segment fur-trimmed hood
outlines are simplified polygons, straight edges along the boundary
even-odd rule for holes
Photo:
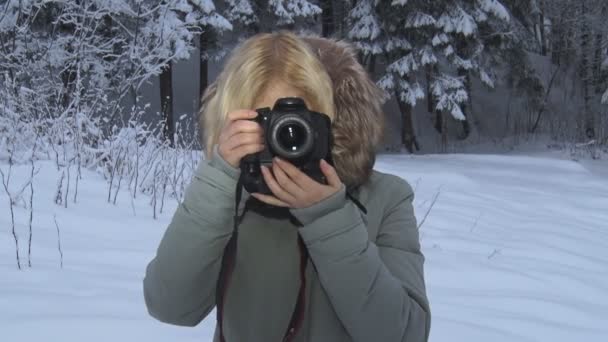
[[[334,136],[334,146],[332,155],[336,169],[343,183],[350,189],[354,189],[366,181],[369,177],[375,162],[376,149],[381,140],[384,127],[384,113],[382,109],[382,105],[386,99],[385,94],[369,76],[367,72],[358,61],[355,48],[347,42],[315,36],[304,36],[302,37],[307,42],[325,67],[332,81],[334,89],[334,101],[336,109],[336,116],[331,124]]]
[[[335,168],[342,181],[349,190],[354,190],[360,185],[366,182],[370,176],[375,162],[376,149],[381,140],[384,128],[384,116],[382,105],[386,99],[386,94],[375,84],[366,71],[358,61],[355,48],[348,42],[308,35],[298,36],[306,42],[324,66],[332,81],[334,93],[335,116],[332,121],[332,127],[334,138],[334,145],[332,153]],[[202,109],[199,118],[200,135],[202,140],[210,130],[218,129],[213,125],[217,123],[211,118],[204,118]],[[216,82],[212,82],[202,96],[202,103],[205,104],[217,91]],[[201,141],[209,154],[211,147]]]

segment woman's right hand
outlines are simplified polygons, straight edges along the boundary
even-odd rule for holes
[[[221,131],[218,143],[218,151],[221,157],[233,167],[238,168],[241,159],[246,155],[253,153],[262,151],[264,148],[264,135],[262,127],[256,121],[246,120],[255,118],[258,114],[255,110],[237,110],[229,113],[225,124]]]

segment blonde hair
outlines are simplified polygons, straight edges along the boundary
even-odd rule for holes
[[[332,82],[325,68],[306,42],[295,34],[287,31],[258,34],[244,41],[233,50],[222,71],[217,78],[206,90],[202,97],[199,120],[204,136],[200,138],[207,155],[211,155],[213,146],[218,143],[220,132],[226,121],[228,113],[238,109],[251,109],[272,83],[280,80],[297,90],[301,93],[307,106],[311,110],[327,114],[333,121],[336,112],[334,101]]]

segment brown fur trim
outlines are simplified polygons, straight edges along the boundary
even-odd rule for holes
[[[337,171],[344,184],[351,189],[357,187],[366,181],[370,175],[375,162],[376,149],[381,140],[384,126],[384,114],[381,106],[386,99],[386,93],[381,90],[369,76],[367,72],[357,60],[355,48],[347,42],[313,36],[304,36],[303,38],[312,48],[328,72],[334,87],[334,99],[336,110],[336,116],[333,121],[332,126],[334,137],[333,159]]]

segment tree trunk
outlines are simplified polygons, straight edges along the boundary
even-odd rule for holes
[[[434,127],[437,132],[441,134],[443,129],[443,119],[442,112],[435,109],[436,105],[435,97],[433,96],[431,87],[433,75],[437,72],[437,65],[431,66],[426,66],[425,73],[427,85],[427,110],[430,116],[434,114]]]
[[[322,37],[328,37],[332,36],[335,30],[333,0],[321,0],[322,16],[321,14],[322,22]]]
[[[553,64],[559,66],[561,62],[561,58],[565,47],[565,38],[564,40],[565,31],[562,22],[557,22],[552,24],[551,29],[551,40],[552,40],[551,44],[552,48],[551,53],[551,59]]]
[[[62,92],[62,105],[64,109],[67,109],[74,95],[76,75],[75,64],[65,65],[59,76],[60,76],[62,83],[63,87]],[[60,32],[67,35],[74,35],[76,31],[76,25],[73,23],[60,23],[59,28]],[[70,43],[66,47],[66,52],[70,55],[74,52],[74,48]],[[21,14],[18,20],[22,20],[23,16]]]
[[[365,66],[367,65],[367,61],[369,57],[369,55],[364,53],[363,51],[359,50],[357,53],[357,59],[359,63],[363,66]]]
[[[534,133],[539,126],[540,121],[543,114],[546,108],[549,98],[550,93],[554,84],[554,82],[558,74],[560,69],[558,65],[553,73],[553,74],[548,84],[543,101],[538,109],[537,115],[534,123],[529,130],[530,133]]]
[[[466,120],[461,120],[460,124],[462,128],[462,132],[459,136],[459,139],[464,140],[469,136],[470,132],[470,127],[469,120],[467,112],[468,110],[467,105],[468,104],[464,103],[459,105],[460,108]],[[456,50],[459,55],[463,56],[470,54],[470,48],[465,38],[461,36],[456,38]],[[471,95],[471,87],[469,75],[469,71],[463,68],[457,68],[457,74],[458,76],[465,79],[464,83],[466,92],[470,98]],[[442,131],[444,134],[448,134],[444,130],[446,127],[446,123],[444,119]]]
[[[467,113],[470,109],[466,102],[459,105],[464,116],[466,120],[461,120],[462,133],[459,135],[459,139],[463,140],[467,139],[470,134],[470,117],[469,113]],[[464,69],[457,69],[458,76],[465,78],[465,88],[470,99],[472,97],[471,80],[469,76],[469,72]]]
[[[538,22],[539,28],[541,53],[542,57],[547,55],[547,45],[545,27],[545,17],[544,13],[545,7],[544,1],[540,1],[539,24]]]
[[[347,33],[348,27],[348,16],[350,11],[354,5],[347,1],[332,1],[333,6],[332,6],[334,18],[333,25],[334,23],[334,34],[338,37],[345,37]]]
[[[435,129],[438,133],[443,134],[444,125],[443,124],[444,119],[443,118],[443,112],[439,110],[436,110],[434,113],[435,117],[435,121],[434,126]]]
[[[603,85],[602,64],[604,56],[603,51],[603,45],[602,47],[603,37],[602,30],[596,29],[594,52],[594,61],[593,70],[595,90],[595,94],[601,96],[603,93],[604,89]],[[604,4],[601,9],[601,18],[606,18],[608,10],[608,5]]]
[[[252,6],[254,14],[258,18],[251,26],[254,34],[260,33],[265,29],[261,26],[263,22],[267,22],[268,13],[267,9],[268,7],[268,0],[255,0],[250,2]]]
[[[373,75],[375,71],[376,61],[376,56],[375,54],[371,54],[368,61],[368,68],[367,68],[370,75]]]
[[[591,36],[590,31],[589,21],[586,4],[587,0],[580,0],[581,12],[581,52],[580,75],[583,86],[582,89],[584,102],[583,121],[584,136],[588,139],[592,139],[595,137],[594,124],[594,115],[590,107],[591,97],[591,82],[592,84],[591,76],[589,72],[590,65],[589,61],[590,45]]]
[[[208,60],[205,55],[208,50],[209,36],[208,27],[200,34],[199,41],[199,55],[200,57],[199,64],[199,111],[202,105],[201,100],[203,95],[208,85]]]
[[[170,142],[170,146],[174,146],[174,139],[175,127],[173,115],[173,102],[172,79],[172,63],[170,60],[160,75],[160,99],[162,119],[164,121],[163,130],[164,139]]]
[[[441,151],[444,153],[448,152],[447,151],[448,140],[447,131],[448,131],[447,126],[447,120],[441,120],[442,127],[441,140]]]
[[[60,74],[63,85],[62,104],[64,110],[68,108],[74,94],[75,87],[74,83],[76,79],[76,73],[73,66],[67,66]]]
[[[432,80],[432,75],[433,67],[429,65],[428,64],[425,68],[425,74],[427,89],[426,87],[427,101],[427,112],[430,114],[434,112],[434,109],[435,105],[433,99],[431,86]]]
[[[397,101],[400,111],[402,119],[401,126],[401,142],[403,146],[407,149],[409,153],[414,153],[414,149],[417,151],[421,150],[418,143],[414,132],[413,121],[412,107],[407,103],[401,100],[398,94],[396,93],[396,97]]]

